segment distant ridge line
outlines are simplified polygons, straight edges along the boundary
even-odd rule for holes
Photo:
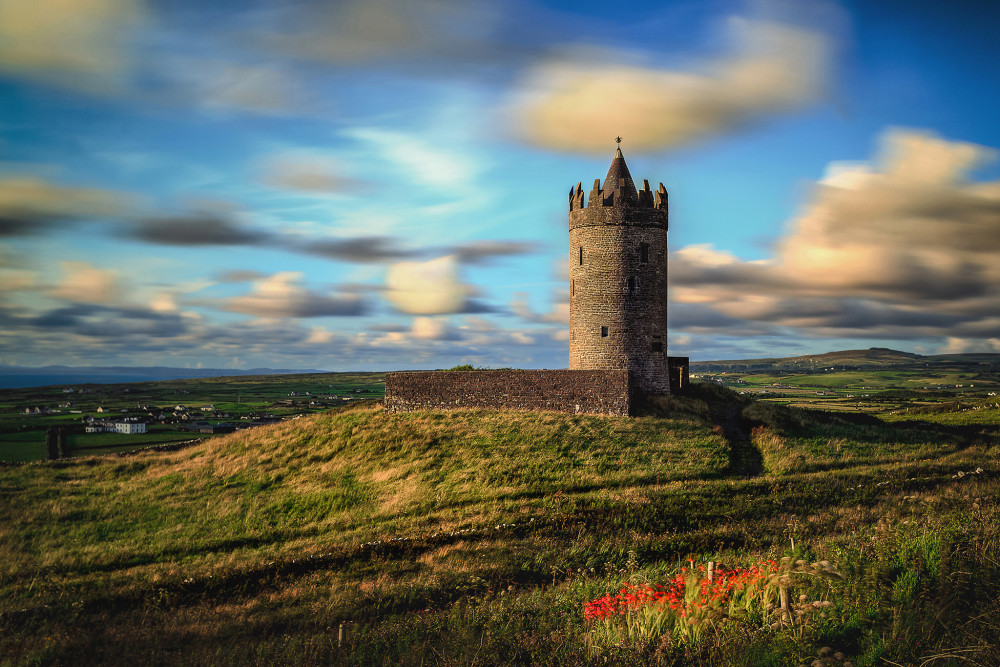
[[[772,367],[805,368],[816,366],[865,367],[891,367],[917,364],[926,365],[955,364],[981,364],[1000,365],[1000,353],[967,353],[924,355],[885,348],[874,347],[867,349],[847,350],[791,357],[732,360],[692,361],[690,369],[704,371],[725,368],[763,368]]]

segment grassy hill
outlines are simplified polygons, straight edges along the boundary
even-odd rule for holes
[[[927,356],[884,348],[872,348],[865,350],[848,350],[792,357],[733,360],[700,361],[691,363],[691,371],[719,371],[723,370],[756,371],[778,370],[804,372],[822,371],[827,369],[850,370],[888,368],[916,370],[943,367],[961,368],[974,367],[996,369],[1000,368],[1000,354],[977,353],[963,354],[933,355]]]
[[[1000,443],[996,414],[961,423],[897,421],[804,412],[744,401],[722,388],[696,385],[692,396],[661,401],[647,416],[633,419],[473,410],[385,415],[377,404],[364,404],[205,441],[179,451],[34,463],[0,469],[0,660],[14,664],[158,663],[233,664],[808,664],[827,645],[857,665],[957,660],[993,665],[1000,636],[1000,484],[995,463]],[[624,623],[640,617],[586,620],[583,604],[630,583],[665,583],[683,567],[718,560],[736,569],[774,560],[797,606],[787,622],[773,620],[780,590],[768,587],[741,611],[661,628]],[[844,578],[817,576],[828,566]]]

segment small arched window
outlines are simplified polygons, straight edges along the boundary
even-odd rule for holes
[[[634,294],[636,289],[636,280],[635,276],[629,276],[626,281],[627,285],[627,292],[630,294]]]

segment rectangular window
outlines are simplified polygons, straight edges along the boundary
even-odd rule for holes
[[[627,290],[629,294],[633,294],[635,292],[636,284],[636,278],[633,276],[629,276],[627,279]]]
[[[658,341],[654,341],[651,345],[651,352],[663,352],[663,346],[662,342]]]
[[[571,279],[571,296],[574,296],[575,294],[575,280],[573,279]]]
[[[640,243],[640,260],[642,264],[647,264],[649,260],[649,243]]]
[[[609,333],[609,328],[606,326],[602,326],[601,329],[601,337],[608,337]]]
[[[583,248],[581,245],[579,248],[579,265],[583,265]]]

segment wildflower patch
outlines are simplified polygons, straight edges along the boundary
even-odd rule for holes
[[[656,641],[694,644],[700,642],[705,634],[719,632],[727,625],[744,624],[768,631],[792,630],[800,640],[811,625],[827,617],[827,612],[834,604],[827,599],[812,599],[806,593],[792,594],[813,585],[817,579],[838,580],[844,577],[827,561],[812,563],[787,557],[779,561],[765,560],[748,567],[727,568],[714,563],[682,569],[665,584],[635,583],[625,582],[617,594],[607,594],[584,603],[583,616],[591,625],[591,648],[598,652],[601,647],[626,644],[643,645]]]

